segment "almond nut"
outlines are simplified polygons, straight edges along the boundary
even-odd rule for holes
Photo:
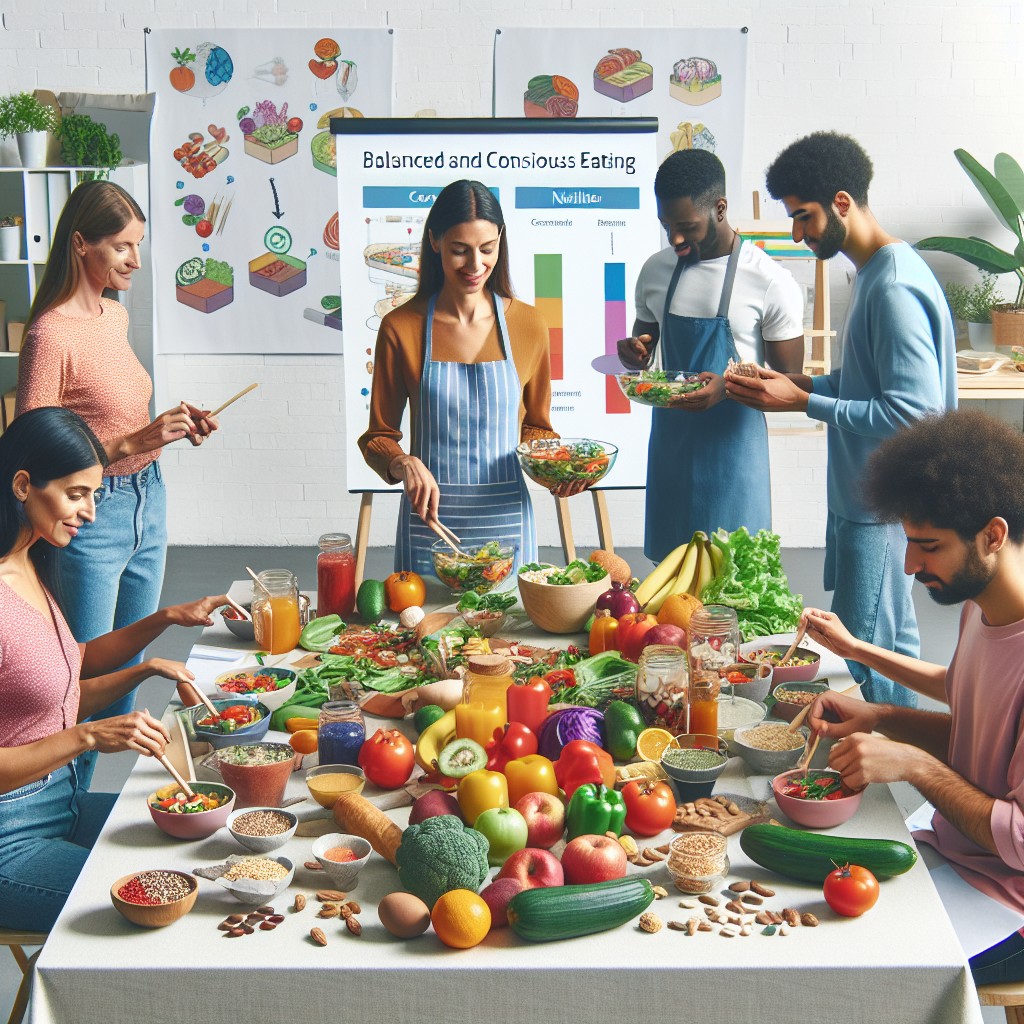
[[[668,893],[664,887],[660,886],[654,886],[653,891],[656,901],[667,897]]]
[[[296,894],[293,907],[295,912],[300,912],[305,909],[307,902],[306,898],[302,893]]]
[[[774,897],[776,894],[774,890],[756,881],[752,881],[750,884],[750,888],[757,894],[763,897],[768,898]]]
[[[349,900],[345,905],[350,909],[352,913],[357,915],[361,913],[361,908],[357,901],[353,900]]]
[[[642,855],[645,860],[652,864],[665,860],[667,856],[667,852],[663,854],[657,847],[645,847],[642,852]]]
[[[304,862],[304,867],[309,870],[314,871],[319,871],[323,870],[322,865],[317,861],[313,860]]]
[[[818,927],[819,921],[813,913],[805,912],[800,917],[801,924],[807,927]]]
[[[320,946],[326,946],[327,940],[325,933],[319,928],[313,927],[310,932],[310,937],[314,943]]]
[[[659,916],[651,912],[645,912],[640,916],[639,923],[640,930],[650,933],[655,933],[663,927],[663,922]]]
[[[324,903],[317,915],[320,918],[334,918],[339,916],[340,911],[338,906],[335,904]]]
[[[750,891],[750,882],[738,881],[728,885],[729,890],[736,893],[744,893]]]
[[[342,902],[347,898],[347,893],[331,889],[323,889],[316,892],[316,899],[321,902]]]
[[[341,916],[345,921],[354,916],[352,909],[348,904],[343,904],[338,908]]]
[[[347,928],[353,935],[358,936],[362,933],[362,926],[354,914],[345,919]]]

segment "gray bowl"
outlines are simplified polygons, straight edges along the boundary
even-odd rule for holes
[[[701,747],[707,749],[715,749],[722,757],[721,763],[706,769],[689,769],[676,767],[664,762],[664,755],[670,748],[662,752],[661,768],[667,775],[680,801],[686,802],[710,795],[713,790],[715,782],[725,769],[729,756],[727,743],[723,739],[697,734],[685,734],[676,738],[679,745],[684,748]]]
[[[736,729],[730,748],[741,756],[752,773],[759,775],[774,776],[795,767],[803,751],[809,731],[807,727],[800,726],[797,732],[803,743],[789,750],[766,750],[751,746],[745,740],[746,735],[753,729],[765,724],[774,725],[778,723],[760,723],[756,726],[747,726]]]
[[[237,638],[245,642],[255,643],[254,626],[252,619],[238,619],[222,616],[224,623],[232,634]],[[244,609],[251,615],[251,602],[239,602]]]
[[[275,881],[273,891],[260,894],[251,892],[239,887],[239,883],[247,880],[229,881],[223,878],[216,878],[215,882],[226,890],[240,902],[246,905],[255,907],[269,904],[286,890],[292,883],[295,871],[294,864],[289,858],[283,856],[271,857],[288,870],[287,876]]]
[[[234,839],[244,847],[258,854],[266,854],[286,844],[294,835],[297,828],[298,816],[289,811],[278,808],[268,807],[244,807],[232,812],[226,822],[227,828]],[[242,833],[235,830],[234,825],[236,818],[255,811],[265,811],[285,816],[290,822],[290,827],[284,831],[270,836],[255,836]]]

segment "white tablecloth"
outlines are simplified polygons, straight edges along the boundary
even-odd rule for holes
[[[507,1024],[693,1020],[715,1023],[789,1019],[937,1024],[981,1020],[975,990],[960,946],[921,862],[906,875],[883,882],[877,907],[859,919],[836,919],[815,888],[774,877],[745,859],[736,836],[729,840],[730,880],[758,878],[778,891],[770,905],[814,912],[822,922],[818,928],[798,927],[786,935],[723,938],[715,933],[641,932],[634,922],[608,932],[566,942],[527,945],[505,928],[492,932],[481,946],[463,952],[446,948],[430,932],[414,941],[396,941],[378,923],[374,906],[383,895],[400,887],[395,869],[373,854],[353,894],[362,905],[363,936],[355,939],[336,920],[318,921],[312,893],[326,883],[323,873],[305,870],[312,840],[295,838],[279,851],[298,863],[294,885],[276,906],[290,908],[295,892],[305,892],[312,904],[273,930],[227,941],[216,924],[242,906],[213,883],[202,879],[194,911],[166,929],[136,929],[110,906],[109,885],[124,873],[151,868],[195,869],[241,851],[225,830],[202,842],[178,842],[167,837],[151,823],[144,798],[166,779],[154,762],[140,758],[38,962],[32,1024],[93,1024],[142,1020],[155,1024],[237,1024],[241,1021],[396,1021],[492,1019]],[[910,841],[899,810],[885,786],[868,789],[857,815],[836,833]],[[663,864],[643,873],[670,894],[650,908],[666,921],[689,918]],[[767,780],[747,778],[739,760],[732,761],[717,790],[761,797]],[[839,663],[822,665],[838,689],[847,685]],[[320,925],[329,945],[317,948],[308,938],[310,928]],[[203,635],[206,644],[219,644],[227,633],[221,625]],[[308,803],[296,806],[301,818],[326,813]],[[300,774],[290,781],[289,795],[306,793]],[[394,811],[402,823],[408,811]]]

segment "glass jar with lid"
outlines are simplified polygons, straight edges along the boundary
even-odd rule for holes
[[[718,730],[718,699],[722,683],[730,667],[736,663],[739,649],[739,627],[735,609],[720,605],[709,605],[695,611],[691,617],[688,630],[688,649],[690,673],[690,708],[689,731],[716,735]]]
[[[499,707],[503,716],[501,724],[507,723],[507,690],[513,683],[513,664],[509,658],[499,654],[473,655],[468,658],[464,687],[464,702],[481,702]]]
[[[365,739],[365,726],[361,710],[355,700],[326,701],[321,708],[318,723],[318,755],[320,765],[335,764],[357,765],[360,749]]]
[[[299,592],[298,578],[289,570],[264,570],[258,574],[254,583],[251,609],[256,644],[273,655],[289,653],[297,646],[302,627],[308,618],[309,598]]]
[[[636,701],[649,725],[665,728],[674,734],[687,731],[688,684],[689,678],[686,653],[680,647],[668,645],[650,645],[642,651],[639,659],[635,688]]]
[[[318,542],[320,550],[317,559],[317,615],[322,616],[335,614],[346,620],[351,615],[355,606],[355,559],[349,535],[342,533],[329,533],[321,536]]]

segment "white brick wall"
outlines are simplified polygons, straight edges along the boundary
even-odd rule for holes
[[[987,163],[1002,148],[1024,157],[1007,105],[1024,87],[1024,5],[976,0],[938,6],[931,0],[804,0],[783,5],[771,0],[731,4],[697,0],[685,5],[648,0],[203,0],[202,5],[183,0],[6,0],[0,15],[0,88],[140,92],[144,87],[143,27],[394,26],[397,30],[396,114],[406,116],[429,106],[448,116],[486,116],[490,112],[492,33],[500,24],[546,27],[611,25],[750,27],[750,68],[745,181],[730,183],[733,208],[747,216],[751,189],[763,188],[763,169],[786,142],[809,130],[837,127],[858,136],[876,161],[872,206],[886,228],[912,240],[940,231],[991,235],[992,218],[950,155],[961,145]],[[170,528],[172,543],[306,544],[328,529],[354,529],[359,499],[345,493],[345,451],[341,360],[327,357],[163,357],[157,359],[157,403],[164,409],[183,397],[211,405],[256,379],[262,388],[230,412],[223,434],[201,450],[168,450],[163,458],[170,490]],[[822,435],[771,438],[774,522],[787,546],[821,545],[825,510],[825,449]],[[640,544],[643,526],[642,492],[609,494],[615,539],[621,544]],[[391,544],[397,498],[377,497],[371,542]],[[597,540],[586,497],[573,501],[577,541],[584,546]],[[834,318],[841,318],[849,292],[847,269],[836,263],[831,272]],[[558,542],[550,501],[540,497],[538,507],[542,543]],[[933,264],[943,278],[969,279],[970,271],[952,258],[936,257]],[[989,411],[1020,422],[1020,406],[986,402]],[[143,303],[133,312],[136,327],[145,326],[152,314]],[[736,466],[734,472],[756,472],[758,467]]]

